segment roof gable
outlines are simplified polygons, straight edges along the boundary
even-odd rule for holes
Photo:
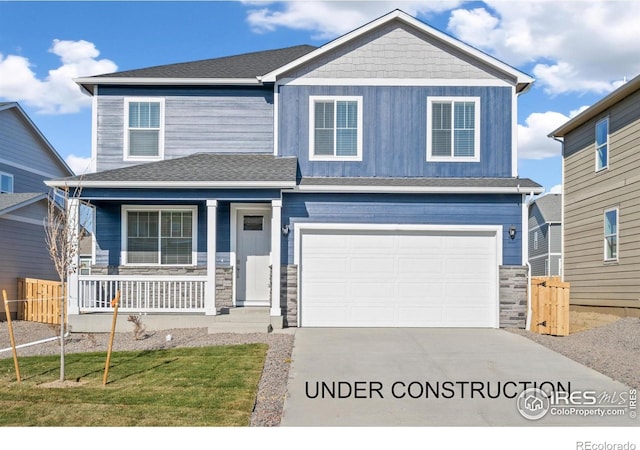
[[[435,47],[440,48],[456,58],[476,67],[482,67],[483,72],[490,73],[495,77],[513,80],[518,92],[523,92],[533,83],[533,79],[526,74],[426,24],[399,10],[394,11],[334,40],[267,74],[262,77],[263,82],[273,82],[319,60],[324,58],[327,63],[327,55],[345,48],[369,34],[388,28],[394,29],[401,28]],[[401,53],[406,52],[404,46]]]
[[[532,202],[532,207],[536,205],[545,223],[552,222],[561,222],[562,216],[561,204],[562,200],[560,194],[548,194],[539,197]]]

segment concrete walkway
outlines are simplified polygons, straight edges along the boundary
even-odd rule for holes
[[[503,330],[489,329],[417,329],[383,328],[379,329],[301,328],[296,331],[288,389],[281,426],[617,426],[639,426],[640,421],[631,418],[628,401],[629,388],[525,338]],[[550,386],[571,391],[577,400],[572,405],[546,404],[547,413],[540,419],[532,420],[524,418],[518,410],[518,395],[534,383],[547,391]],[[599,414],[600,409],[607,415],[612,410],[625,410],[622,416],[588,416],[584,414]],[[533,416],[540,412],[535,406],[525,412]],[[600,400],[603,395],[611,397],[606,401]],[[585,396],[576,391],[590,391]],[[621,399],[627,399],[622,406],[618,404]],[[590,405],[595,397],[598,405]],[[522,397],[520,403],[530,400]]]

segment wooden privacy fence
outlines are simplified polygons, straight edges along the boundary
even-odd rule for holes
[[[54,281],[28,278],[18,278],[18,299],[22,300],[18,304],[17,315],[18,319],[28,321],[60,325],[60,305],[63,295],[62,283]]]
[[[531,282],[531,305],[532,309],[531,326],[531,331],[541,334],[546,334],[560,336],[567,336],[569,333],[569,310],[570,284],[561,281],[560,277],[532,277]]]

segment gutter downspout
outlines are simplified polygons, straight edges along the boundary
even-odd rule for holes
[[[527,309],[526,322],[525,329],[530,332],[531,328],[532,304],[531,299],[531,274],[532,270],[529,261],[529,256],[528,245],[527,248],[527,257],[525,261],[525,266],[526,264],[528,272],[527,275]],[[534,195],[532,191],[530,194],[530,199],[532,200]],[[527,206],[530,204],[527,202]]]

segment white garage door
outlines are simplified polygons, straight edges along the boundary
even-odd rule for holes
[[[302,233],[300,241],[300,320],[302,326],[335,327],[498,327],[498,251],[496,231],[370,231],[310,230]]]

